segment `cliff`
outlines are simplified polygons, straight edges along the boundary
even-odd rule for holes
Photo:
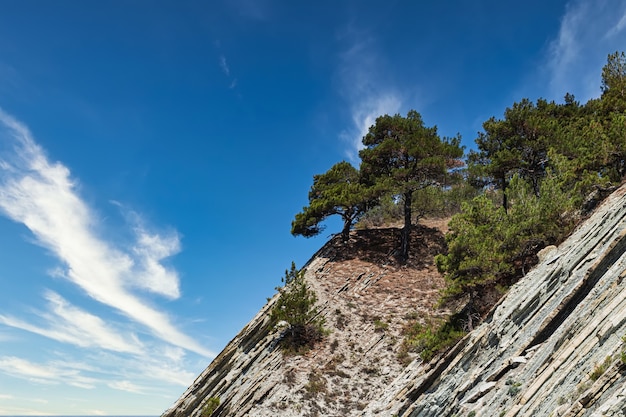
[[[400,331],[412,314],[427,315],[431,311],[442,283],[432,263],[432,256],[441,242],[441,231],[420,226],[415,232],[420,251],[407,266],[399,266],[393,262],[393,232],[385,239],[371,232],[356,233],[348,246],[332,239],[306,264],[307,280],[317,293],[331,331],[326,341],[304,356],[285,356],[275,347],[278,331],[269,327],[267,315],[275,300],[271,300],[198,378],[164,416],[199,416],[209,398],[220,398],[220,404],[212,416],[351,416],[622,416],[626,415],[626,386],[623,356],[626,325],[626,187],[622,187],[610,196],[563,244],[543,254],[542,261],[510,290],[494,308],[484,322],[465,337],[446,355],[426,364],[415,358],[405,367],[398,359]]]
[[[412,235],[415,257],[405,265],[399,265],[393,256],[398,240],[397,228],[355,231],[346,245],[337,237],[332,239],[318,251],[304,267],[306,281],[317,294],[319,307],[326,320],[325,326],[329,332],[324,341],[304,355],[284,355],[277,346],[281,331],[269,326],[269,312],[276,301],[276,295],[226,347],[171,408],[165,412],[164,417],[200,416],[208,399],[219,398],[220,404],[212,416],[297,416],[310,415],[359,416],[368,403],[381,396],[389,384],[399,376],[405,367],[398,358],[403,327],[414,317],[432,314],[443,281],[433,262],[433,257],[444,248],[443,232],[435,227],[445,223],[415,227]]]

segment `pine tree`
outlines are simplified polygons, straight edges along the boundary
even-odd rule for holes
[[[359,154],[362,160],[361,169],[362,175],[375,192],[379,194],[392,194],[400,197],[403,205],[404,225],[401,236],[400,256],[404,260],[408,259],[410,243],[410,233],[413,217],[412,207],[414,193],[429,187],[443,186],[450,169],[462,165],[460,159],[463,153],[459,137],[443,140],[438,136],[436,127],[426,127],[420,114],[414,110],[410,110],[405,118],[397,114],[393,116],[386,115],[378,117],[363,140],[365,147]]]
[[[305,237],[310,237],[319,234],[324,228],[321,224],[328,216],[339,215],[343,221],[343,228],[341,233],[343,241],[348,241],[351,227],[366,210],[368,198],[368,190],[360,181],[359,171],[345,160],[336,164],[326,173],[314,176],[314,181],[309,194],[309,205],[303,208],[302,212],[296,214],[291,231],[293,235],[301,235]]]

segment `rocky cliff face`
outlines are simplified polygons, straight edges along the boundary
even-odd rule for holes
[[[392,262],[391,245],[380,243],[378,252],[364,251],[375,242],[355,239],[349,251],[334,240],[330,242],[307,264],[307,279],[318,294],[332,332],[325,343],[305,356],[284,357],[275,347],[277,333],[267,325],[267,314],[272,305],[273,299],[224,350],[164,416],[199,416],[207,399],[220,397],[220,404],[214,416],[432,416],[626,416],[626,370],[621,357],[626,345],[622,338],[626,333],[626,196],[626,188],[622,187],[608,198],[584,224],[562,245],[545,254],[541,263],[511,289],[479,327],[469,334],[446,355],[428,364],[416,359],[405,367],[397,359],[399,333],[409,314],[428,314],[442,283],[432,264],[432,253],[437,245],[424,245],[417,262],[401,268]],[[436,241],[442,237],[432,229],[420,228],[415,239]]]
[[[326,319],[327,337],[312,350],[301,356],[284,355],[277,345],[281,331],[269,326],[269,313],[276,300],[272,299],[226,347],[173,406],[162,417],[200,416],[210,398],[219,398],[219,405],[212,416],[359,416],[370,402],[380,397],[387,386],[399,376],[405,367],[398,358],[402,328],[413,317],[431,315],[443,282],[433,263],[433,257],[444,248],[444,234],[436,228],[421,225],[413,231],[414,259],[406,265],[399,265],[393,256],[399,237],[397,229],[366,230],[354,232],[349,243],[343,244],[338,237],[331,240],[305,265],[307,282],[317,295],[320,309]]]
[[[626,387],[625,368],[621,358],[626,345],[622,339],[626,332],[626,232],[626,188],[622,187],[608,198],[596,212],[561,246],[545,254],[543,261],[513,288],[492,312],[485,322],[466,337],[445,357],[432,364],[417,366],[404,372],[379,400],[370,404],[363,415],[436,416],[470,415],[483,416],[626,416]]]

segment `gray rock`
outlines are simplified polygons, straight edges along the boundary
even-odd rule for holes
[[[479,416],[558,416],[613,417],[626,415],[626,372],[621,360],[626,329],[626,187],[621,187],[604,201],[587,220],[558,248],[546,248],[537,267],[520,280],[497,305],[486,320],[458,343],[448,354],[431,364],[415,360],[405,367],[400,366],[396,358],[398,332],[394,333],[394,327],[376,332],[371,321],[358,320],[355,313],[367,300],[367,291],[374,291],[387,272],[370,265],[342,281],[330,272],[328,247],[322,248],[307,266],[307,279],[318,294],[320,306],[328,318],[331,311],[341,311],[341,327],[334,328],[333,336],[339,341],[337,351],[326,348],[311,355],[284,358],[275,345],[280,330],[269,326],[268,314],[276,300],[275,296],[226,347],[163,417],[200,416],[206,401],[213,397],[220,397],[220,406],[212,416],[383,416],[438,417],[473,414]],[[311,374],[323,371],[325,395],[317,398],[310,392]],[[390,299],[368,308],[395,308],[396,299]],[[334,289],[323,287],[329,279],[337,279]]]

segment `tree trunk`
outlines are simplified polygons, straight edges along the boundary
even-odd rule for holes
[[[344,218],[344,225],[341,233],[342,239],[344,243],[348,242],[349,238],[350,228],[352,223],[352,219],[348,218]]]
[[[408,260],[410,241],[410,237],[412,218],[411,220],[412,214],[411,208],[412,202],[412,192],[405,192],[403,198],[404,196],[404,226],[402,230],[401,239],[401,249],[400,254],[403,261]]]

